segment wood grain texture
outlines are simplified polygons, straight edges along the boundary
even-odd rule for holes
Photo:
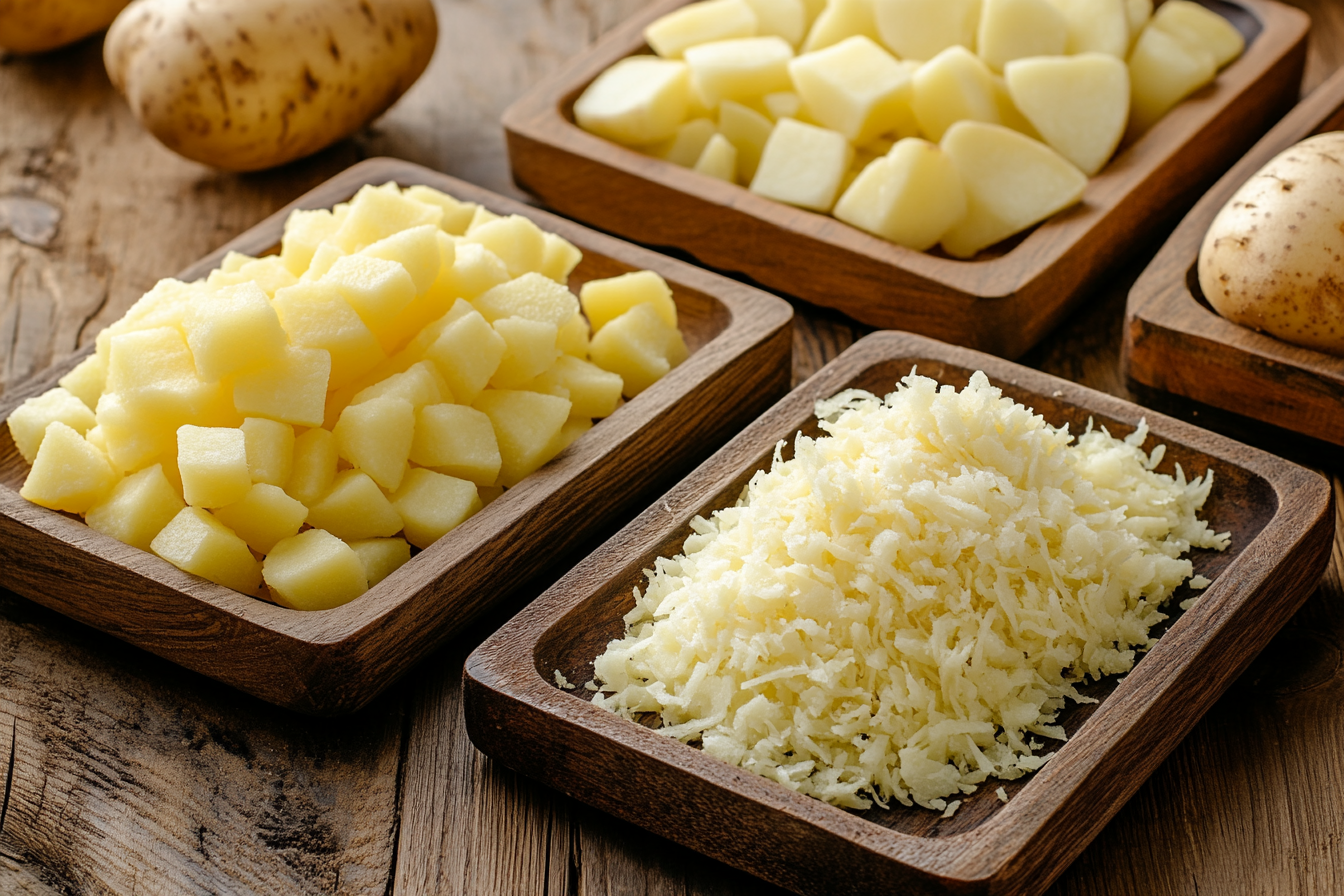
[[[1116,156],[1100,174],[1090,179],[1081,203],[968,262],[906,249],[824,216],[771,201],[746,190],[582,132],[573,122],[572,103],[594,77],[620,58],[646,50],[642,27],[686,0],[662,0],[626,22],[508,109],[504,118],[514,179],[546,204],[576,218],[647,244],[679,247],[710,267],[743,274],[770,288],[836,309],[868,324],[912,331],[1016,358],[1054,327],[1111,266],[1131,253],[1144,228],[1176,218],[1296,99],[1305,59],[1307,20],[1294,9],[1259,0],[1218,4],[1248,36],[1245,54]]]
[[[802,893],[1039,893],[1062,871],[1305,599],[1322,575],[1332,545],[1334,518],[1328,481],[1296,465],[1106,396],[998,359],[906,334],[883,333],[862,340],[775,406],[486,641],[466,660],[466,721],[473,742],[499,761],[597,807]],[[778,442],[799,430],[816,435],[811,411],[817,400],[851,387],[883,392],[913,366],[960,389],[974,370],[984,370],[1007,395],[1036,409],[1050,422],[1080,431],[1090,419],[1123,436],[1145,415],[1152,430],[1147,447],[1168,446],[1162,469],[1215,470],[1220,485],[1202,512],[1216,531],[1231,531],[1233,547],[1224,553],[1194,551],[1195,570],[1214,581],[1199,603],[1178,618],[1130,674],[1087,691],[1101,704],[1071,707],[1059,720],[1071,737],[1041,772],[1009,785],[1006,805],[984,786],[950,820],[917,808],[871,809],[857,815],[822,804],[590,705],[582,693],[567,693],[547,679],[554,668],[576,683],[591,679],[594,659],[607,642],[624,634],[623,616],[634,606],[631,592],[657,557],[679,553],[693,517],[733,504],[750,476],[767,466]]]
[[[1137,382],[1344,447],[1344,358],[1296,346],[1225,320],[1210,307],[1200,288],[1196,270],[1201,245],[1213,220],[1243,183],[1284,150],[1312,134],[1344,128],[1344,73],[1341,69],[1306,98],[1230,169],[1184,218],[1132,289],[1126,311],[1123,350],[1125,372]]]

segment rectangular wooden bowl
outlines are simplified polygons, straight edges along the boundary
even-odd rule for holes
[[[907,334],[879,332],[860,341],[759,419],[483,643],[466,661],[466,723],[474,744],[497,760],[587,803],[780,885],[804,894],[937,893],[1037,893],[1070,863],[1268,641],[1317,584],[1328,559],[1333,531],[1332,491],[1324,477],[1283,460],[1110,396],[993,357]],[[768,468],[775,444],[799,431],[814,433],[813,402],[853,386],[884,394],[911,368],[960,388],[980,369],[1008,395],[1076,433],[1091,419],[1121,437],[1145,416],[1152,431],[1144,447],[1169,446],[1159,470],[1215,471],[1213,493],[1201,515],[1233,538],[1228,552],[1195,551],[1194,567],[1214,583],[1188,612],[1175,610],[1188,588],[1171,598],[1175,620],[1129,675],[1087,687],[1100,704],[1071,706],[1060,719],[1071,738],[1039,772],[1004,786],[1011,799],[1002,804],[989,780],[950,819],[917,807],[851,812],[821,803],[592,705],[585,690],[563,691],[554,685],[554,669],[580,685],[592,677],[592,660],[624,630],[622,615],[633,607],[632,591],[656,557],[679,553],[692,518],[732,504],[754,471]]]
[[[1344,70],[1330,77],[1254,146],[1189,212],[1129,292],[1122,349],[1125,372],[1133,381],[1344,447],[1344,358],[1296,346],[1223,319],[1209,306],[1200,289],[1197,272],[1198,254],[1209,225],[1239,187],[1280,152],[1311,135],[1344,128]]]
[[[1008,357],[1019,357],[1067,315],[1101,276],[1165,222],[1173,221],[1299,97],[1309,19],[1302,12],[1268,0],[1200,0],[1229,18],[1248,39],[1245,54],[1120,153],[1088,184],[1082,202],[1030,231],[966,261],[907,249],[823,215],[780,204],[741,188],[623,147],[583,131],[573,122],[572,103],[596,76],[622,57],[650,52],[641,36],[645,25],[687,1],[660,0],[621,25],[511,106],[503,118],[515,182],[561,213],[646,245],[676,247],[712,268],[743,274],[765,287],[837,310],[870,325],[912,331]]]
[[[391,158],[364,161],[319,186],[179,275],[188,280],[206,275],[230,249],[258,256],[276,249],[290,209],[330,207],[370,183],[426,184],[503,214],[522,214],[577,245],[585,253],[570,286],[643,268],[659,272],[671,285],[691,357],[667,376],[598,424],[556,458],[417,556],[366,594],[334,610],[303,612],[272,605],[179,570],[165,561],[89,529],[78,518],[32,505],[16,493],[28,471],[6,427],[0,427],[0,584],[50,608],[273,703],[314,714],[332,715],[357,709],[487,608],[595,531],[642,506],[788,391],[791,373],[791,309],[786,302],[744,285],[623,242],[427,169]],[[0,405],[0,420],[23,400],[52,386],[86,351],[5,396]]]

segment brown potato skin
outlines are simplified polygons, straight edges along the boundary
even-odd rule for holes
[[[109,77],[145,127],[167,147],[188,158],[225,170],[246,171],[274,167],[315,152],[358,130],[390,107],[426,69],[437,42],[437,20],[430,0],[136,0],[112,24],[103,49]]]
[[[1238,189],[1211,224],[1200,251],[1197,271],[1202,292],[1213,309],[1229,320],[1296,345],[1344,356],[1344,131],[1316,135],[1284,151]]]
[[[45,52],[73,43],[108,27],[130,0],[0,0],[0,48],[26,54]]]

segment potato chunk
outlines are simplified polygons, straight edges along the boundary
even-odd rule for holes
[[[19,495],[28,500],[48,508],[82,514],[110,493],[120,477],[106,456],[72,428],[58,420],[49,424]]]
[[[874,17],[882,42],[903,59],[921,61],[930,60],[947,48],[958,45],[970,49],[975,47],[975,37],[980,15],[981,0],[874,0]]]
[[[684,54],[696,87],[709,106],[714,107],[724,100],[749,101],[772,92],[791,89],[791,83],[788,72],[788,63],[794,56],[793,49],[786,40],[776,36],[769,36],[717,41],[688,48]]]
[[[632,56],[621,60],[599,75],[576,101],[573,110],[578,124],[587,131],[627,145],[648,145],[671,137],[686,117],[690,89],[689,70],[685,62],[648,56]]]
[[[649,303],[668,326],[677,327],[677,311],[670,287],[662,276],[652,271],[636,271],[610,278],[588,281],[581,287],[579,300],[583,311],[594,331],[600,330],[606,323],[641,303]]]
[[[480,394],[473,403],[473,407],[487,415],[495,431],[501,458],[499,484],[510,487],[551,459],[554,454],[551,443],[569,416],[572,403],[566,399],[532,392],[490,389]]]
[[[418,412],[410,458],[413,463],[484,486],[494,484],[498,478],[502,462],[493,426],[489,417],[480,411],[463,405],[441,404],[423,408]]]
[[[308,523],[315,528],[324,529],[344,540],[392,536],[402,528],[401,520],[383,492],[368,474],[360,470],[345,470],[337,475],[331,487],[322,498],[310,505],[307,516]]]
[[[895,145],[889,154],[872,161],[856,178],[834,207],[835,218],[904,246],[921,251],[936,245],[943,235],[965,215],[967,203],[960,176],[952,162],[938,146],[917,138],[906,138]]]
[[[241,500],[253,486],[247,460],[245,435],[241,429],[205,427],[185,425],[177,430],[178,468],[181,475],[186,503],[193,506],[210,508],[219,507]]]
[[[960,121],[975,121],[997,124],[1001,121],[996,101],[992,73],[983,61],[961,46],[953,46],[943,51],[916,71],[913,81],[912,108],[920,129],[929,140],[938,142],[952,125]]]
[[[412,468],[390,499],[404,525],[404,536],[409,543],[423,549],[463,522],[483,506],[474,483],[421,468]]]
[[[64,388],[58,386],[48,390],[40,395],[27,399],[8,416],[7,423],[15,445],[27,463],[32,464],[49,424],[59,420],[82,436],[97,423],[96,417],[87,405]]]
[[[267,556],[262,567],[262,574],[267,585],[278,600],[291,608],[301,610],[317,610],[330,609],[347,603],[368,590],[368,579],[362,562],[354,550],[329,532],[314,528],[279,542]]]
[[[552,366],[561,354],[557,346],[558,330],[554,324],[518,317],[510,317],[494,321],[493,327],[506,344],[505,353],[497,369],[490,379],[490,385],[496,388],[509,389],[520,388]]]
[[[295,346],[328,351],[331,361],[328,388],[335,389],[348,384],[376,367],[385,357],[381,345],[372,332],[338,290],[331,284],[308,282],[277,291],[272,303],[284,329]]]
[[[471,311],[447,326],[425,353],[426,358],[434,362],[457,401],[469,404],[479,395],[498,368],[507,349],[506,342],[477,311]]]
[[[148,551],[154,538],[186,505],[165,475],[162,464],[155,464],[122,479],[105,498],[89,508],[85,520],[89,527],[129,545]]]
[[[261,567],[243,540],[207,511],[198,507],[185,507],[165,526],[151,542],[153,552],[182,570],[244,593],[255,594],[262,576]]]
[[[1047,144],[1089,176],[1098,172],[1111,157],[1123,136],[1128,119],[1130,102],[1130,81],[1125,63],[1112,55],[1101,53],[1087,53],[1075,56],[1020,59],[1007,63],[1004,77],[1014,102]]]
[[[346,408],[342,413],[333,431],[338,455],[365,472],[384,489],[395,490],[405,473],[413,437],[415,415],[413,405],[404,399],[393,397],[380,397]]]
[[[290,477],[293,466],[295,435],[293,427],[288,424],[263,418],[246,418],[240,427],[244,435],[247,463],[252,481],[283,487]]]
[[[622,377],[624,395],[632,398],[646,389],[668,372],[683,357],[677,349],[676,331],[668,326],[650,304],[640,304],[606,324],[592,339],[591,358],[596,365]]]
[[[984,0],[977,36],[977,53],[995,72],[1001,72],[1009,61],[1026,57],[1063,55],[1068,37],[1068,26],[1063,14],[1048,0]]]
[[[491,288],[471,303],[488,322],[514,316],[551,324],[557,328],[569,320],[579,309],[579,303],[567,288],[542,274],[533,272],[524,274],[506,283]]]
[[[287,493],[305,505],[313,504],[329,489],[337,472],[338,456],[335,439],[331,431],[315,427],[297,436],[294,445],[292,474],[283,486]]]
[[[215,382],[240,370],[265,363],[266,359],[282,350],[289,341],[266,292],[254,282],[246,282],[222,288],[212,295],[193,302],[183,321],[187,343],[190,348],[198,375],[206,381]]]
[[[212,514],[241,537],[251,549],[263,555],[269,552],[279,541],[297,534],[310,513],[306,507],[276,486],[264,483],[255,483],[243,498],[234,503],[215,509]]]
[[[680,59],[687,48],[707,42],[754,36],[757,32],[758,20],[751,6],[742,0],[705,0],[705,2],[691,3],[661,17],[645,28],[644,37],[648,44],[659,56],[669,59]]]
[[[818,52],[806,54],[791,61],[788,69],[798,94],[816,123],[843,134],[851,143],[864,144],[883,134],[896,132],[913,133],[916,126],[912,109],[913,76],[918,64],[899,61],[876,43],[864,36],[854,36]]]
[[[839,132],[784,118],[775,127],[763,151],[760,163],[750,185],[751,191],[772,199],[815,211],[829,212],[838,194],[842,179],[854,157],[853,147]]]
[[[404,538],[372,538],[346,542],[359,558],[364,568],[369,588],[373,587],[410,560],[410,546]]]
[[[319,426],[323,423],[326,396],[331,370],[331,356],[326,350],[300,348],[290,344],[267,363],[237,376],[233,389],[233,403],[239,414],[264,417],[300,426]]]
[[[545,257],[545,238],[540,228],[528,218],[518,215],[509,215],[489,222],[470,231],[468,238],[484,246],[504,262],[510,276],[515,278],[540,271]]]

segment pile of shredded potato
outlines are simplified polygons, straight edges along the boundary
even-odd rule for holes
[[[1153,642],[1149,629],[1165,617],[1159,607],[1193,570],[1182,554],[1192,547],[1225,549],[1230,540],[1195,517],[1211,487],[1212,473],[1192,481],[1153,472],[1164,449],[1143,453],[1144,425],[1123,442],[1091,428],[1077,440],[1007,397],[978,372],[962,392],[913,373],[885,400],[852,389],[816,406],[826,437],[797,436],[793,459],[783,461],[779,445],[771,470],[756,473],[737,505],[695,520],[681,556],[658,560],[626,621],[627,633],[595,660],[596,703],[620,715],[659,712],[663,734],[700,745],[707,753],[833,804],[856,808],[896,801],[952,812],[959,803],[945,798],[971,792],[989,776],[1013,780],[1047,761],[1032,736],[1063,739],[1056,717],[1083,678],[1126,672]]]

